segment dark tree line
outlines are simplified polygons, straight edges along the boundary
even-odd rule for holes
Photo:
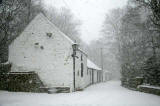
[[[152,49],[153,53],[151,57],[147,59],[147,60],[144,65],[143,70],[144,70],[144,74],[145,82],[150,84],[153,85],[159,85],[160,87],[160,57],[159,59],[160,55],[159,56],[160,52],[160,1],[158,0],[136,0],[136,4],[139,6],[146,8],[151,12],[148,18],[150,19],[147,19],[151,21],[151,23],[150,27],[149,32],[152,33],[151,41],[152,43]]]
[[[33,17],[34,17],[35,11],[37,11],[39,10],[35,8],[37,7],[30,1],[32,0],[2,0],[2,4],[0,6],[0,62],[4,63],[4,62],[8,61],[8,47],[11,42],[21,33],[28,24]]]
[[[157,28],[158,32],[160,29],[160,1],[158,0],[136,0],[136,4],[137,2],[139,6],[142,6],[147,8],[151,10],[150,11],[152,12],[152,14],[150,18],[153,23]]]
[[[113,52],[117,55],[116,57],[119,62],[120,66],[120,71],[123,79],[127,80],[132,79],[138,77],[143,77],[144,79],[144,83],[146,83],[152,85],[156,85],[160,86],[160,1],[158,0],[129,0],[127,5],[122,9],[120,10],[119,8],[116,12],[115,10],[110,13],[106,15],[106,17],[103,28],[103,32],[104,36],[112,35],[112,38],[115,38],[115,46],[112,48],[116,48],[119,52]],[[104,42],[107,42],[108,37]]]
[[[119,44],[120,50],[119,54],[120,54],[121,71],[122,77],[128,79],[138,77],[143,77],[144,79],[144,83],[150,84],[153,85],[160,85],[160,60],[159,56],[160,50],[159,45],[160,47],[160,40],[159,23],[160,15],[159,0],[147,0],[149,1],[143,0],[137,0],[129,3],[126,9],[128,10],[126,12],[122,19],[120,34]]]

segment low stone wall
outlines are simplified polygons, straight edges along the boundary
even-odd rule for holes
[[[142,92],[153,94],[158,95],[160,95],[160,87],[149,86],[143,85],[142,86],[143,82],[143,78],[139,77],[130,79],[124,78],[121,79],[121,84],[122,86],[132,90],[136,90]]]
[[[143,82],[143,78],[139,77],[135,78],[128,79],[126,78],[121,78],[121,85],[124,87],[132,89],[137,90],[137,86],[142,84]]]
[[[48,88],[48,92],[49,94],[56,93],[70,93],[70,87],[55,87],[53,88]]]
[[[160,87],[149,86],[141,85],[137,87],[139,91],[147,93],[156,94],[154,95],[159,95],[160,97]]]
[[[11,72],[4,74],[5,73],[1,73],[0,76],[0,90],[4,90],[16,92],[49,92],[45,89],[41,89],[43,86],[44,88],[44,86],[37,74],[34,72]]]

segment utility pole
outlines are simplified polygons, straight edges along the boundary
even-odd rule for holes
[[[31,22],[30,21],[31,11],[31,2],[33,1],[29,0],[28,3],[28,12],[27,23]]]

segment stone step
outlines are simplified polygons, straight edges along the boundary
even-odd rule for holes
[[[42,87],[39,89],[44,89],[48,91],[49,94],[56,93],[69,93],[70,91],[70,87],[54,87],[52,88]]]

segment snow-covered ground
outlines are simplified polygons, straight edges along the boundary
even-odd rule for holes
[[[42,94],[34,93],[17,93],[2,91],[0,91],[0,106],[160,106],[160,96],[134,91],[129,90],[120,86],[120,81],[109,81],[109,82],[93,85],[87,88],[83,91],[71,93],[61,94],[50,94],[40,93]]]

